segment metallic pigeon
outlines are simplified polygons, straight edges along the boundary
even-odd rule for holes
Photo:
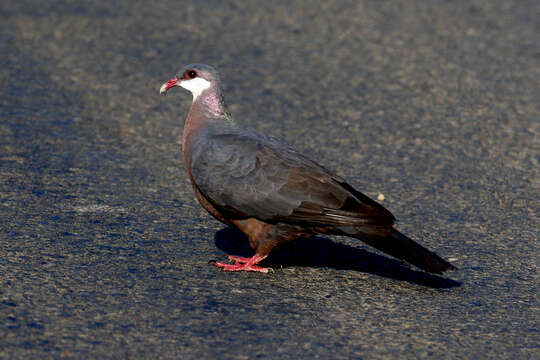
[[[266,273],[269,269],[257,265],[275,248],[284,243],[300,237],[308,238],[317,234],[344,235],[356,238],[392,256],[406,261],[425,271],[439,274],[456,267],[394,229],[394,216],[381,205],[355,189],[343,179],[278,139],[244,129],[234,122],[224,102],[218,73],[214,68],[203,64],[192,64],[186,66],[172,79],[163,84],[159,92],[165,94],[170,88],[180,86],[192,92],[193,101],[183,129],[182,144],[184,163],[198,201],[207,211],[221,222],[239,229],[246,235],[256,254],[250,258],[229,256],[232,263],[217,262],[216,266],[228,271],[256,271]]]

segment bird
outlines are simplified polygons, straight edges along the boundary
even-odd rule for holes
[[[220,77],[217,71],[209,65],[194,63],[185,66],[171,79],[161,86],[160,93],[165,95],[172,87],[181,87],[190,91],[193,99],[182,133],[183,161],[198,202],[215,218],[225,224],[237,228],[245,234],[255,253],[252,257],[229,256],[229,262],[215,262],[216,266],[226,271],[251,271],[268,273],[269,268],[259,265],[276,247],[298,238],[310,238],[316,235],[343,235],[355,238],[391,256],[409,263],[426,272],[441,274],[447,270],[456,270],[455,266],[393,228],[395,217],[386,208],[354,188],[344,179],[277,138],[246,129],[234,121],[225,103]]]

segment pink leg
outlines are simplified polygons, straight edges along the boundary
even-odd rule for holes
[[[260,256],[256,254],[250,258],[246,258],[234,256],[228,256],[232,260],[237,262],[233,264],[229,264],[218,262],[216,262],[216,266],[221,268],[226,271],[255,271],[264,273],[268,273],[269,269],[261,267],[254,265],[263,260],[267,256]]]
[[[231,255],[229,255],[228,258],[232,261],[236,262],[237,263],[245,263],[249,262],[252,258],[243,257]]]

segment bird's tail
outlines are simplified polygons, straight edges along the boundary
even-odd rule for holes
[[[350,235],[392,256],[406,261],[411,264],[416,266],[421,269],[428,272],[440,274],[447,270],[455,270],[457,268],[447,261],[412,240],[398,231],[392,228],[385,236],[376,235],[372,234],[358,233]]]

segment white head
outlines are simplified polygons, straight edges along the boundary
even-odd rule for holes
[[[193,101],[195,101],[202,92],[207,89],[211,86],[210,82],[202,78],[198,77],[193,79],[187,80],[182,81],[179,85],[184,88],[192,92],[193,97]]]
[[[200,95],[205,91],[213,86],[217,91],[219,88],[219,77],[215,69],[207,65],[201,64],[190,64],[185,67],[178,73],[176,77],[163,84],[160,89],[160,93],[163,94],[173,87],[180,86],[190,91],[193,95],[193,101],[195,102]]]

